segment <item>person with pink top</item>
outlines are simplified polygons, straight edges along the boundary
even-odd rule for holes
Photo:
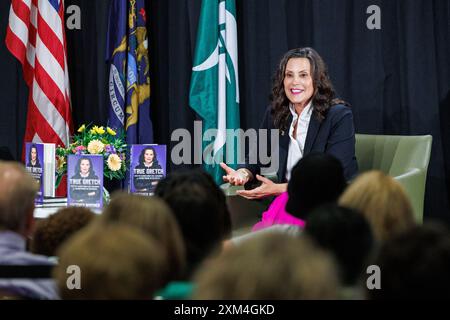
[[[261,221],[253,226],[252,231],[256,231],[270,227],[274,225],[293,225],[304,228],[306,219],[311,211],[320,205],[337,201],[337,199],[346,187],[346,181],[343,168],[339,160],[330,155],[322,153],[311,153],[302,158],[294,167],[292,171],[292,175],[287,187],[287,191],[276,197],[268,209],[263,213]]]
[[[264,212],[262,216],[262,220],[257,223],[253,226],[252,231],[257,231],[268,227],[277,224],[284,224],[295,225],[303,228],[305,225],[305,221],[290,214],[285,211],[285,207],[288,201],[289,197],[287,192],[284,192],[277,197],[276,197],[269,207],[267,211]]]

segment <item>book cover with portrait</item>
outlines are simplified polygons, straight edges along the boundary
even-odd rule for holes
[[[103,204],[103,155],[69,155],[67,160],[68,170],[68,200],[67,204],[70,206],[80,206],[92,208],[102,208]]]
[[[132,145],[131,149],[130,170],[130,192],[133,193],[148,196],[153,196],[157,183],[166,176],[166,145]]]
[[[43,204],[44,190],[44,186],[43,188],[44,183],[43,179],[44,171],[44,145],[39,143],[26,143],[26,152],[25,165],[26,169],[38,183],[39,187],[35,200],[35,203],[39,204]]]

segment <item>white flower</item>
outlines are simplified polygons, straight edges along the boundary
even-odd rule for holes
[[[87,148],[89,153],[92,154],[98,154],[103,152],[104,148],[104,144],[100,141],[96,139],[97,140],[94,140],[90,141]]]
[[[118,171],[121,167],[122,161],[118,155],[116,154],[112,154],[108,156],[107,162],[108,168],[112,171]]]

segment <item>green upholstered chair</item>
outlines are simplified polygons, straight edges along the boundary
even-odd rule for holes
[[[356,134],[356,155],[360,173],[369,170],[379,170],[393,177],[403,185],[409,197],[413,207],[416,220],[420,223],[423,221],[423,214],[425,187],[428,166],[431,152],[432,140],[432,135],[412,136],[378,135]]]
[[[423,210],[426,176],[431,151],[432,135],[416,136],[371,135],[361,134],[356,134],[356,155],[360,172],[376,169],[392,176],[403,185],[411,201],[416,219],[419,223],[423,221]],[[237,195],[235,190],[242,189],[242,187],[231,186],[227,183],[221,186],[224,192],[227,197],[227,201],[230,211],[234,234],[239,235],[249,231],[251,226],[260,220],[260,215],[268,206],[273,198],[260,200],[248,200]],[[275,181],[277,176],[272,174],[269,178]]]
[[[226,199],[230,214],[232,223],[233,237],[241,235],[250,232],[252,226],[260,220],[262,214],[267,208],[274,197],[258,200],[248,200],[236,194],[236,191],[244,188],[241,186],[231,186],[227,183],[220,185],[226,196]],[[278,178],[274,175],[265,176],[274,181]]]

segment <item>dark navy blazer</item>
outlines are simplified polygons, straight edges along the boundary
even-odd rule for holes
[[[321,152],[331,154],[341,161],[346,179],[351,180],[356,176],[358,169],[355,153],[355,133],[353,121],[353,115],[350,108],[342,104],[338,104],[331,107],[322,121],[319,121],[315,112],[312,113],[307,133],[304,149],[304,155],[313,152]],[[279,131],[279,169],[277,173],[279,182],[286,182],[286,169],[289,145],[290,140],[288,131]],[[275,129],[270,106],[266,110],[263,122],[260,127],[262,129]],[[250,170],[254,175],[260,173],[261,164],[251,165],[247,164],[239,167],[244,167]],[[292,114],[291,113],[288,120],[289,126],[292,121]],[[270,141],[268,141],[268,149],[270,152]],[[271,133],[268,133],[269,138]]]

